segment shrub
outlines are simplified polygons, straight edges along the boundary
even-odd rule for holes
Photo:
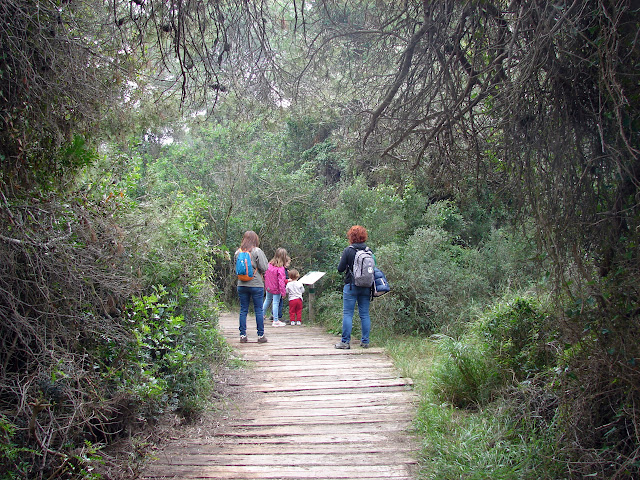
[[[495,391],[502,383],[501,376],[497,365],[480,344],[475,342],[469,337],[457,340],[445,335],[439,335],[434,337],[436,341],[436,355],[434,359],[433,369],[432,390],[438,397],[449,402],[457,407],[466,408],[485,404],[492,398]]]
[[[439,331],[442,327],[455,321],[468,309],[472,302],[486,297],[487,287],[479,267],[477,250],[466,248],[453,244],[451,236],[445,231],[439,228],[420,228],[403,245],[395,244],[386,245],[376,252],[376,258],[393,287],[393,295],[400,300],[402,321],[397,324],[401,332],[428,332]]]
[[[503,230],[493,230],[480,246],[474,247],[465,245],[460,236],[466,225],[459,213],[447,202],[430,206],[425,217],[433,225],[416,229],[404,242],[387,244],[376,250],[376,260],[391,282],[394,302],[385,299],[387,319],[395,318],[396,331],[403,333],[429,333],[446,331],[456,327],[470,312],[489,304],[496,295],[509,288],[528,286],[535,277],[534,262],[530,244],[526,238],[517,238]]]
[[[157,286],[149,296],[134,297],[131,305],[127,310],[129,320],[134,327],[135,340],[128,348],[133,364],[138,366],[141,373],[132,375],[126,379],[130,387],[141,396],[165,406],[171,410],[182,409],[188,416],[200,409],[206,401],[206,395],[213,388],[209,367],[212,356],[223,353],[223,342],[215,329],[215,318],[212,323],[213,310],[209,312],[210,317],[205,320],[192,317],[186,319],[177,312],[186,310],[185,306],[190,298],[189,294],[182,294],[173,299],[163,286]]]
[[[314,304],[315,313],[315,321],[324,325],[327,326],[328,331],[336,335],[341,333],[342,329],[342,307],[343,303],[342,296],[342,291],[332,290],[325,290],[323,294],[316,297],[316,300]]]
[[[556,354],[557,334],[553,324],[554,318],[532,297],[517,296],[499,303],[486,311],[473,326],[476,335],[484,340],[491,354],[501,366],[511,371],[517,380],[523,380],[545,370],[556,363]]]
[[[395,193],[393,187],[385,186],[369,187],[364,177],[357,177],[339,186],[339,203],[337,207],[325,213],[324,217],[328,225],[332,226],[333,231],[344,243],[347,230],[353,225],[358,224],[364,226],[368,231],[370,244],[374,247],[398,240],[399,233],[405,228],[405,221],[402,215],[402,201]]]

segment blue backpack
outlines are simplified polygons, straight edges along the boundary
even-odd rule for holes
[[[252,265],[251,260],[250,252],[240,251],[238,254],[236,261],[236,273],[240,281],[248,282],[254,278],[254,273]]]
[[[375,267],[374,272],[374,282],[372,290],[372,297],[378,297],[384,295],[390,291],[390,286],[387,280],[385,275],[379,268]]]

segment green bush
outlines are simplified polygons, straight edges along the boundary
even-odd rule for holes
[[[342,329],[342,305],[343,307],[342,291],[334,290],[324,290],[322,294],[317,296],[314,305],[314,309],[315,321],[326,326],[329,332],[337,335],[341,333]]]
[[[406,227],[404,218],[402,214],[402,201],[395,193],[392,186],[384,186],[370,187],[364,177],[358,177],[338,186],[339,195],[337,208],[325,212],[323,216],[326,220],[326,224],[332,228],[335,236],[342,240],[340,244],[346,246],[346,233],[351,226],[357,224],[364,226],[368,230],[369,243],[374,249],[378,246],[399,240],[399,235]]]
[[[480,309],[491,303],[496,296],[508,289],[525,288],[535,279],[536,271],[530,242],[525,237],[517,237],[505,230],[491,230],[478,246],[470,246],[461,238],[470,227],[458,211],[448,202],[439,202],[428,207],[423,220],[430,225],[416,229],[404,242],[389,243],[375,250],[377,263],[386,274],[392,286],[393,303],[386,300],[385,321],[394,323],[396,331],[402,333],[425,333],[440,332],[458,328],[459,320],[467,318],[470,312]]]
[[[517,380],[523,380],[545,370],[556,363],[556,353],[554,346],[557,342],[557,334],[554,325],[554,317],[548,314],[536,300],[530,297],[518,296],[496,304],[485,312],[473,326],[476,335],[484,340],[491,354],[502,367],[511,371]]]
[[[185,406],[191,414],[205,400],[206,394],[213,388],[209,366],[211,357],[221,353],[223,342],[215,330],[215,319],[209,318],[205,320],[192,317],[185,321],[184,317],[176,313],[183,310],[191,296],[185,293],[173,299],[163,287],[156,287],[151,295],[134,298],[132,305],[128,310],[130,321],[135,325],[136,349],[139,353],[138,362],[143,368],[144,377],[136,387],[146,392],[158,394],[166,405],[171,409],[181,409]]]
[[[401,332],[427,333],[436,331],[460,318],[474,302],[479,301],[487,296],[488,286],[480,268],[479,255],[478,251],[453,244],[451,235],[439,228],[419,228],[403,245],[389,244],[376,251],[376,259],[392,286],[393,295],[398,299],[400,321],[396,323]]]
[[[535,246],[524,234],[517,234],[507,229],[492,229],[479,246],[480,258],[483,275],[486,279],[491,296],[500,295],[506,291],[526,290],[532,282],[538,280],[540,266],[537,261]]]
[[[468,406],[474,404],[484,404],[494,396],[496,389],[514,382],[525,380],[556,365],[555,346],[557,342],[556,334],[553,328],[553,319],[536,300],[530,297],[516,296],[500,302],[484,311],[476,321],[470,324],[459,340],[442,335],[437,337],[438,354],[434,369],[434,388],[445,398],[457,406]]]
[[[482,345],[473,341],[470,337],[457,340],[445,335],[440,335],[433,337],[436,341],[436,353],[433,365],[431,387],[435,395],[459,408],[468,408],[486,404],[491,400],[497,388],[502,385],[502,379],[498,366],[486,352]]]

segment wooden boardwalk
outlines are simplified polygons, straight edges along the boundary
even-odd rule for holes
[[[417,467],[415,438],[410,434],[416,399],[409,379],[399,377],[388,357],[378,348],[361,349],[355,341],[351,350],[336,350],[333,346],[339,339],[328,334],[320,327],[300,326],[266,327],[267,344],[258,344],[253,316],[248,319],[249,342],[240,345],[237,314],[223,314],[219,322],[223,334],[249,366],[236,371],[225,388],[230,402],[218,424],[193,430],[195,435],[170,441],[145,472],[146,479],[369,479],[414,480]]]

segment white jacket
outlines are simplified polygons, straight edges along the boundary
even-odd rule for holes
[[[298,299],[302,299],[304,290],[304,284],[297,280],[294,281],[289,281],[286,286],[286,289],[289,300]]]

